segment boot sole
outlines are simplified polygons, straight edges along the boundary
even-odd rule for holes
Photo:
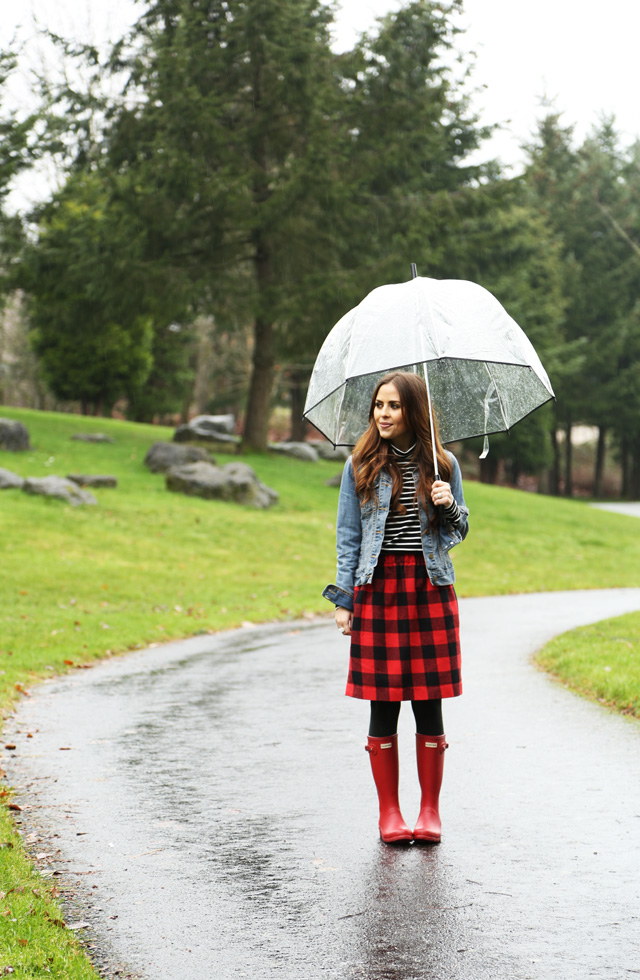
[[[426,836],[428,835],[420,836],[414,836],[414,841],[418,843],[425,843],[436,844],[441,842],[441,836]]]

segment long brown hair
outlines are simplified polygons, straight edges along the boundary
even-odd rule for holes
[[[381,437],[374,419],[373,412],[380,388],[386,384],[393,384],[398,392],[404,421],[416,437],[416,447],[412,458],[418,468],[419,476],[416,492],[427,512],[434,475],[434,465],[427,392],[425,381],[414,373],[396,371],[388,374],[380,380],[373,392],[369,412],[369,427],[355,445],[352,459],[354,471],[356,492],[364,503],[374,495],[375,482],[381,470],[386,469],[392,476],[391,510],[396,509],[402,488],[401,470],[391,449],[390,441]],[[437,468],[441,479],[448,482],[452,472],[451,462],[440,441],[434,417],[434,428]]]

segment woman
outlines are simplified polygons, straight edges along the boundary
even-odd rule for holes
[[[419,841],[440,842],[441,826],[438,806],[446,744],[442,716],[442,698],[461,695],[459,628],[457,600],[453,584],[455,577],[448,551],[468,533],[468,510],[465,506],[459,467],[454,455],[444,450],[435,432],[435,468],[426,385],[416,374],[394,371],[383,378],[374,390],[369,413],[370,424],[345,466],[340,491],[337,522],[337,581],[322,593],[336,605],[335,620],[340,631],[352,639],[346,695],[371,701],[368,750],[380,807],[379,833],[384,842]],[[416,723],[417,766],[422,795],[420,813],[413,833],[403,819],[398,802],[397,723],[402,700],[411,700]]]

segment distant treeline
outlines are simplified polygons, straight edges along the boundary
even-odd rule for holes
[[[412,2],[384,19],[348,53],[331,51],[331,9],[315,0],[156,0],[147,3],[135,28],[102,59],[96,50],[56,39],[66,69],[63,83],[40,79],[40,109],[26,120],[11,112],[2,96],[6,80],[19,66],[11,53],[0,54],[0,208],[16,174],[43,157],[53,157],[66,176],[59,190],[32,215],[0,217],[4,301],[19,292],[29,343],[3,362],[5,390],[11,372],[31,372],[35,388],[88,411],[109,412],[117,402],[137,421],[212,409],[242,413],[245,447],[265,449],[272,406],[291,406],[293,437],[304,435],[299,415],[314,356],[334,321],[380,283],[408,279],[410,261],[427,277],[472,279],[493,291],[530,337],[551,377],[558,399],[492,442],[484,477],[491,480],[501,459],[510,480],[544,472],[549,491],[572,493],[571,438],[559,445],[558,432],[585,423],[599,430],[593,490],[601,494],[606,447],[617,454],[622,468],[622,495],[640,496],[640,144],[622,145],[611,120],[603,120],[579,147],[555,111],[541,118],[520,175],[507,177],[496,160],[472,165],[489,133],[474,114],[464,58],[456,60],[455,3]]]

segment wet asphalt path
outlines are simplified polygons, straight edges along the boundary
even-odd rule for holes
[[[35,688],[4,735],[18,746],[6,763],[23,803],[25,832],[38,827],[49,836],[51,857],[40,862],[84,893],[85,937],[107,952],[108,963],[123,963],[147,980],[211,980],[291,978],[338,980],[620,980],[640,973],[640,726],[573,695],[530,666],[529,656],[553,635],[574,626],[640,608],[640,589],[463,600],[462,604],[464,696],[446,703],[447,753],[442,805],[444,832],[441,846],[388,847],[377,839],[375,796],[364,746],[368,705],[343,697],[348,644],[327,621],[296,627],[269,627],[198,638],[114,660]],[[401,796],[406,819],[415,819],[419,800],[409,706],[401,712]]]
[[[620,502],[598,503],[590,505],[596,508],[610,511],[628,516],[640,518],[640,502]]]

